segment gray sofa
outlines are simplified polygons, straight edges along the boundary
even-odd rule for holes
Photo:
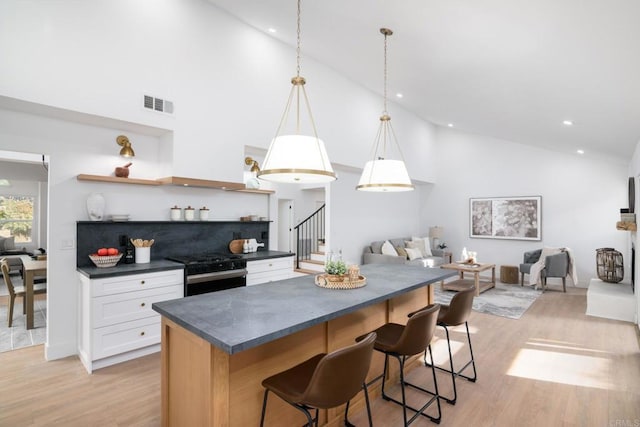
[[[383,254],[381,252],[381,248],[385,241],[374,241],[368,246],[364,248],[363,255],[363,264],[387,263],[388,264],[404,264],[428,267],[436,267],[445,263],[444,254],[444,250],[438,249],[431,249],[433,256],[429,256],[412,260],[409,260],[405,257],[400,255],[396,256]],[[396,248],[398,247],[405,248],[405,241],[410,241],[412,237],[408,237],[404,238],[400,238],[388,239],[391,244]]]

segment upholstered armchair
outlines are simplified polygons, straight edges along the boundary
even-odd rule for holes
[[[546,256],[544,269],[541,270],[540,275],[542,283],[542,290],[546,289],[547,282],[547,278],[562,278],[563,292],[566,292],[566,278],[569,273],[569,253],[563,250],[562,252]],[[538,262],[542,253],[542,249],[525,252],[523,258],[523,263],[520,264],[519,268],[521,275],[521,286],[524,286],[524,275],[530,273],[532,265]]]

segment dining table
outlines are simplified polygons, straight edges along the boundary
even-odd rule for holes
[[[23,265],[23,276],[25,291],[26,319],[26,329],[34,329],[34,278],[37,276],[46,276],[47,272],[47,260],[34,260],[29,256],[21,256],[21,260]]]

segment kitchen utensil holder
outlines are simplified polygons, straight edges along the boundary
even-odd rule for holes
[[[151,247],[135,247],[135,263],[138,264],[150,263],[150,251]]]

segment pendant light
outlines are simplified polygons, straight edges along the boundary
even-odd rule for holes
[[[391,119],[387,111],[387,37],[393,34],[392,30],[385,28],[381,28],[380,31],[384,36],[384,110],[382,114],[373,149],[373,160],[368,161],[365,165],[359,182],[356,189],[360,191],[379,192],[389,192],[412,191],[414,187],[408,174],[401,151],[391,124]],[[392,144],[396,146],[399,154],[400,160],[395,160],[387,158],[387,153],[393,149]]]
[[[297,75],[291,79],[292,86],[284,113],[263,163],[262,169],[257,173],[257,177],[268,181],[284,183],[327,183],[336,179],[323,142],[318,137],[304,85],[306,81],[300,74],[300,6],[301,0],[298,0],[297,17]],[[301,135],[301,102],[304,102],[313,135]],[[292,105],[295,104],[295,128],[291,134],[284,134],[284,128],[287,124]]]

